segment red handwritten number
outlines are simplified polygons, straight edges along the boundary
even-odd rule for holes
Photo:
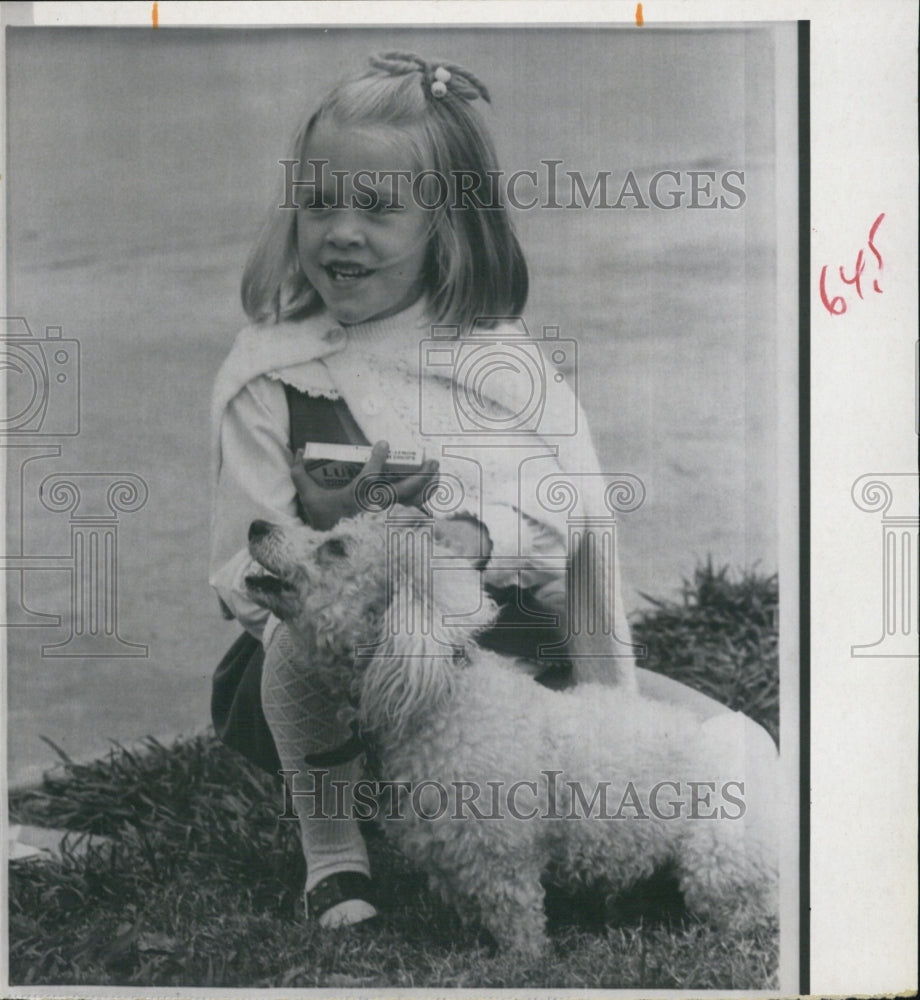
[[[838,316],[847,312],[847,303],[842,295],[829,297],[827,287],[827,275],[828,267],[826,264],[821,271],[819,285],[821,302],[831,315]],[[859,299],[863,300],[862,277],[866,267],[866,257],[863,249],[859,249],[856,259],[853,274],[848,277],[843,266],[838,267],[839,278],[844,284],[854,286]],[[883,258],[875,244],[875,238],[881,224],[885,217],[885,213],[881,213],[876,218],[870,230],[868,238],[868,246],[877,263],[878,272],[881,273],[883,266]],[[873,281],[873,290],[879,294],[884,293],[876,277]]]
[[[883,270],[883,260],[881,255],[875,246],[874,241],[875,236],[882,222],[885,217],[885,213],[881,213],[876,219],[870,231],[869,236],[868,243],[870,250],[876,258],[879,272]],[[873,290],[881,295],[883,292],[879,285],[877,280],[873,280]]]
[[[862,249],[860,249],[856,261],[853,278],[847,278],[844,272],[843,266],[839,267],[839,275],[841,280],[846,284],[854,285],[859,298],[863,299],[861,284],[861,277],[865,267],[865,257]]]
[[[837,296],[829,300],[826,289],[826,275],[828,268],[826,264],[822,269],[821,273],[819,286],[822,303],[831,315],[841,315],[846,312],[847,308],[846,303],[842,296]]]

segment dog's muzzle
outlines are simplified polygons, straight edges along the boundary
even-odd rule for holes
[[[276,529],[275,525],[265,520],[257,519],[250,524],[248,535],[250,553],[260,565],[259,572],[245,576],[245,582],[251,597],[257,600],[262,599],[262,603],[287,595],[295,593],[293,585],[284,579],[281,572],[264,543],[268,542]]]
[[[258,519],[251,522],[248,532],[248,541],[251,542],[264,538],[272,532],[274,525],[264,520]]]

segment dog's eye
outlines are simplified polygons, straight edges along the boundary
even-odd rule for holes
[[[324,557],[341,558],[347,556],[347,550],[344,541],[340,538],[331,538],[322,543],[317,550],[317,555],[320,559]]]

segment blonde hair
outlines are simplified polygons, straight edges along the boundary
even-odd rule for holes
[[[475,98],[490,99],[485,86],[470,72],[452,63],[430,62],[410,53],[387,53],[371,58],[369,70],[334,87],[298,132],[293,143],[293,160],[303,162],[308,141],[317,123],[330,120],[340,126],[391,127],[404,135],[423,170],[435,172],[443,178],[474,175],[481,189],[489,190],[489,175],[499,171],[493,143],[483,120],[471,103]],[[528,293],[527,265],[504,204],[494,199],[488,207],[471,208],[448,198],[432,210],[424,277],[432,321],[456,323],[465,330],[478,318],[515,315],[523,309]],[[300,267],[297,252],[297,214],[293,210],[275,208],[246,264],[242,284],[243,309],[257,322],[277,322],[305,317],[320,310],[323,304]],[[438,88],[437,83],[447,72],[449,83]]]

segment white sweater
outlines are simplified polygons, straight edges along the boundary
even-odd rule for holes
[[[418,305],[394,317],[344,328],[322,314],[298,322],[245,328],[217,375],[212,401],[214,498],[210,582],[235,618],[254,635],[267,641],[268,613],[248,599],[243,578],[255,568],[245,546],[249,522],[256,518],[297,525],[296,492],[290,474],[289,414],[283,383],[317,396],[343,398],[368,441],[387,439],[392,448],[415,447],[439,462],[441,480],[454,492],[451,513],[468,513],[483,522],[493,543],[486,582],[538,588],[538,598],[550,607],[564,607],[564,562],[568,532],[567,513],[546,502],[544,477],[566,473],[576,474],[581,498],[578,515],[606,515],[597,460],[584,417],[571,391],[547,361],[543,382],[536,382],[541,364],[536,345],[521,340],[519,327],[499,324],[485,339],[434,340],[422,306]],[[614,613],[619,637],[628,637],[619,585]],[[538,392],[543,411],[534,413],[533,395]]]

